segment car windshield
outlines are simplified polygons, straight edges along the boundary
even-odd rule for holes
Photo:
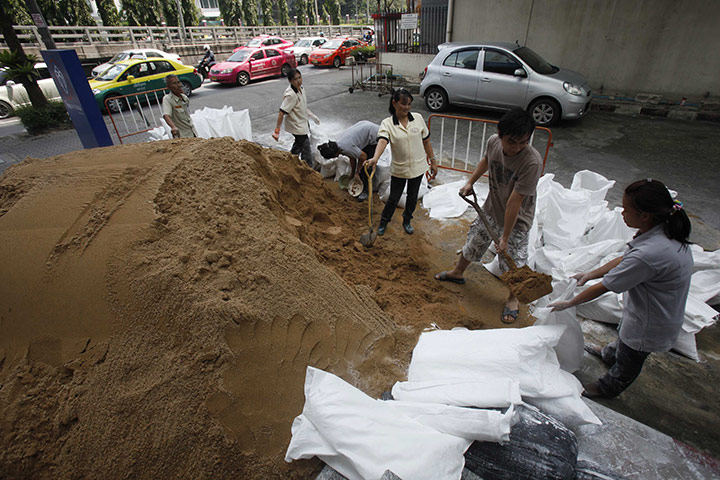
[[[516,49],[514,53],[520,57],[525,62],[536,72],[542,74],[549,74],[556,73],[559,69],[549,63],[538,54],[527,47],[523,46]]]
[[[334,39],[327,42],[321,46],[321,48],[334,50],[341,46],[345,39]]]
[[[114,65],[100,74],[96,79],[102,81],[107,81],[115,79],[127,67],[124,65]]]
[[[309,47],[311,44],[309,40],[300,40],[294,45],[297,47]]]
[[[129,56],[129,54],[125,52],[122,52],[117,54],[107,63],[117,63],[120,61],[127,59]]]
[[[263,39],[261,38],[254,38],[246,45],[249,47],[255,47],[260,46]]]
[[[245,62],[250,55],[255,52],[248,50],[239,50],[229,57],[226,61],[229,62],[236,62],[240,63]]]

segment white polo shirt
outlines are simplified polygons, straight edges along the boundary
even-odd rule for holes
[[[391,175],[400,178],[415,178],[423,174],[428,170],[429,166],[423,144],[423,140],[429,137],[429,132],[422,116],[417,113],[408,113],[408,123],[406,127],[401,124],[395,114],[382,121],[378,134],[378,139],[383,138],[390,144],[392,154]]]
[[[284,124],[286,132],[296,135],[309,135],[307,99],[303,87],[297,90],[291,85],[285,90],[280,110],[285,114]]]

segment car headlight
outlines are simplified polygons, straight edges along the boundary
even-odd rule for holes
[[[578,87],[569,82],[564,82],[563,84],[563,88],[569,93],[573,95],[579,96],[582,95],[582,90]]]
[[[228,68],[224,69],[219,73],[224,74],[232,73],[233,69],[231,68]]]
[[[92,93],[95,95],[99,94],[101,91],[100,89],[96,88],[92,90]]]

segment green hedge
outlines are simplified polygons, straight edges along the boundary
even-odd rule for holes
[[[14,110],[14,114],[19,117],[23,125],[30,134],[35,135],[45,132],[53,128],[70,126],[71,123],[63,102],[57,101],[50,101],[48,106],[43,108],[37,109],[31,105],[20,107]]]

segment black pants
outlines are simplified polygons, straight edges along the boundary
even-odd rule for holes
[[[609,398],[613,398],[617,396],[631,385],[639,375],[649,352],[638,351],[631,348],[618,339],[617,342],[610,343],[603,348],[602,353],[603,361],[609,364],[613,364],[607,374],[598,380],[598,385],[600,393],[604,396]]]
[[[357,160],[356,168],[364,187],[364,191],[366,192],[368,191],[368,187],[367,180],[368,182],[368,177],[366,173],[359,160]],[[361,150],[367,155],[367,159],[373,158],[377,145],[372,143]]]
[[[407,195],[405,205],[405,209],[403,213],[403,223],[409,223],[413,217],[413,213],[416,207],[419,189],[421,184],[423,175],[410,179],[401,178],[393,176],[391,178],[390,195],[381,215],[381,223],[385,224],[389,223],[396,209],[407,182]]]
[[[291,148],[291,153],[299,156],[304,161],[313,169],[313,158],[310,140],[308,135],[293,135],[295,139],[293,144]]]

